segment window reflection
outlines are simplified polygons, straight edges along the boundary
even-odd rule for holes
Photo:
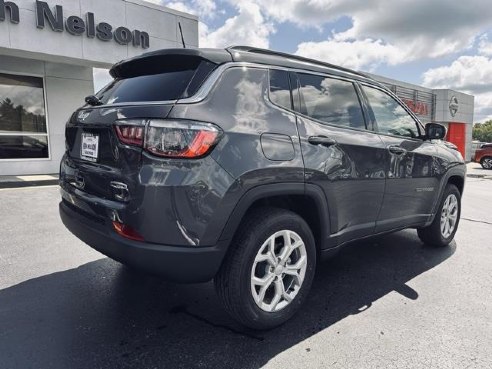
[[[292,109],[292,105],[290,88],[289,77],[288,72],[284,71],[276,70],[270,70],[270,97],[271,101],[280,106],[284,107],[288,109]]]
[[[48,158],[48,146],[47,137],[43,136],[4,136],[0,135],[0,158],[14,158],[18,159],[29,158]]]
[[[373,114],[378,126],[379,132],[386,134],[415,138],[418,137],[418,132],[416,124],[414,120],[397,101],[387,94],[379,90],[363,86],[363,89],[369,101]]]
[[[299,74],[300,89],[302,98],[301,107],[302,113],[313,118],[327,123],[354,128],[365,129],[365,124],[359,100],[353,84],[349,82],[320,76],[304,74]]]
[[[43,82],[42,78],[4,74],[0,73],[0,159],[35,158],[46,158],[49,156],[48,149],[48,143],[44,99]]]

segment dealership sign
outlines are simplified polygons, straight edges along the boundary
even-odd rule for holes
[[[43,30],[47,24],[54,32],[62,32],[65,30],[75,36],[81,36],[84,34],[89,38],[96,38],[102,41],[110,41],[114,39],[118,44],[125,45],[131,44],[136,47],[149,48],[150,44],[150,38],[148,33],[136,30],[132,31],[125,27],[119,27],[114,30],[112,25],[104,22],[96,23],[94,13],[88,12],[85,17],[85,20],[77,16],[68,16],[64,23],[64,16],[63,7],[57,4],[53,10],[45,1],[36,1],[36,27]],[[20,23],[20,15],[19,8],[15,3],[10,1],[0,0],[0,22],[5,20],[8,16],[11,23],[17,24]]]
[[[459,106],[459,104],[458,100],[456,96],[452,96],[452,97],[449,104],[449,108],[451,116],[453,117],[457,114]]]
[[[428,104],[425,103],[420,101],[414,101],[410,99],[402,99],[402,100],[414,113],[418,115],[427,116],[429,113],[429,108]]]

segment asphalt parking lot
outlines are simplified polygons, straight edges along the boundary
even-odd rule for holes
[[[0,368],[260,368],[492,368],[492,179],[468,177],[463,202],[462,220],[455,240],[450,248],[436,249],[423,246],[412,229],[346,247],[334,258],[320,265],[306,308],[284,326],[268,332],[255,332],[242,329],[225,314],[216,297],[211,283],[195,285],[176,285],[136,273],[104,257],[83,244],[63,228],[57,213],[59,196],[57,187],[12,189],[0,190],[1,235],[0,240]]]

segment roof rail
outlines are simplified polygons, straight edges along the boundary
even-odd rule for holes
[[[317,65],[326,67],[342,71],[361,76],[366,78],[373,79],[364,73],[352,70],[351,69],[328,63],[309,58],[281,52],[247,46],[237,45],[239,46],[231,46],[226,48],[226,50],[234,50],[254,53],[268,55],[277,56],[291,59]]]

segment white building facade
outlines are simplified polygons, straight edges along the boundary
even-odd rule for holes
[[[108,68],[115,62],[147,52],[164,48],[182,47],[181,28],[186,45],[190,47],[198,47],[198,20],[195,16],[139,0],[14,0],[8,1],[0,0],[0,175],[45,174],[58,172],[60,160],[65,149],[64,126],[75,109],[82,105],[85,97],[94,93],[93,67]]]

